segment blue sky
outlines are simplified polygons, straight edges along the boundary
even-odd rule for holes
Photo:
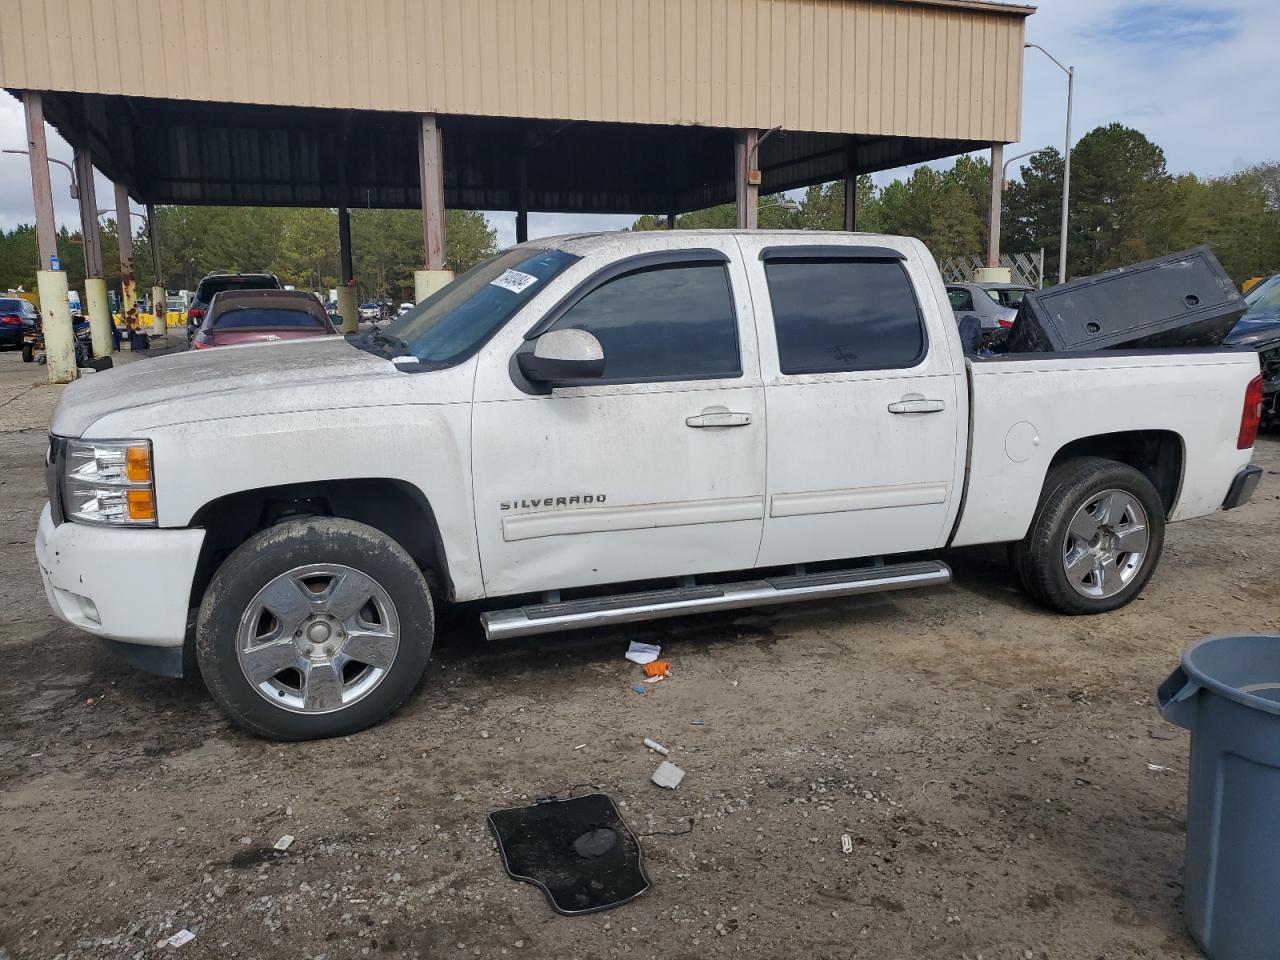
[[[1223,175],[1254,163],[1280,159],[1280,0],[1044,0],[1027,23],[1027,36],[1076,69],[1074,140],[1099,125],[1118,121],[1140,129],[1165,149],[1171,171]],[[1026,51],[1021,144],[1007,148],[1006,155],[1064,142],[1065,76],[1037,50]],[[0,228],[32,220],[32,203],[25,157],[0,154]],[[588,217],[532,214],[529,223],[532,237],[580,229],[609,229],[627,225],[634,217]],[[0,146],[22,146],[25,138],[20,107],[11,97],[0,93]],[[66,172],[55,166],[52,171],[58,219],[74,227],[79,222],[75,206],[68,196]],[[489,214],[503,244],[514,241],[513,215]],[[51,154],[70,161],[70,149],[55,136],[50,143]],[[98,182],[99,206],[110,206],[112,196],[106,183]],[[876,177],[882,183],[907,171],[893,171]]]

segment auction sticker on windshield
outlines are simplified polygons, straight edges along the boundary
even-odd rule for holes
[[[513,269],[508,269],[489,283],[519,294],[537,282],[538,278],[532,275]]]

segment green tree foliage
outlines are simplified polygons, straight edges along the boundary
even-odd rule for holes
[[[200,278],[210,271],[267,271],[277,274],[283,283],[307,290],[326,290],[337,285],[340,273],[335,209],[258,208],[165,206],[156,210],[164,279],[168,288],[193,289]],[[422,268],[423,238],[420,213],[410,210],[352,210],[353,266],[362,299],[390,296],[412,299],[414,270]],[[479,212],[449,210],[446,214],[446,267],[461,272],[496,252],[496,235]],[[37,260],[35,228],[22,224],[10,231],[0,231],[0,291],[16,287],[35,289]],[[64,228],[58,234],[59,253],[70,289],[83,291],[84,257],[79,232],[71,233]],[[148,295],[155,274],[145,225],[134,219],[134,275],[140,295]],[[114,219],[100,222],[104,275],[110,287],[118,288],[120,280],[119,247]]]

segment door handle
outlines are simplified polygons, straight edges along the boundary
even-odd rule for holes
[[[942,412],[945,408],[945,401],[937,399],[929,399],[917,394],[908,394],[899,401],[888,404],[888,411],[895,414],[918,414]]]
[[[750,425],[752,421],[751,415],[747,413],[733,412],[722,406],[714,406],[705,409],[700,415],[691,416],[686,419],[686,425],[692,428],[714,428],[737,427]]]

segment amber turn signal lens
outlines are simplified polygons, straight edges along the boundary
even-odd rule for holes
[[[128,513],[130,520],[141,521],[155,519],[155,502],[152,492],[148,490],[128,490],[127,495]]]
[[[151,481],[151,467],[148,448],[144,446],[130,447],[126,450],[126,477],[129,482],[138,483],[146,483]]]

